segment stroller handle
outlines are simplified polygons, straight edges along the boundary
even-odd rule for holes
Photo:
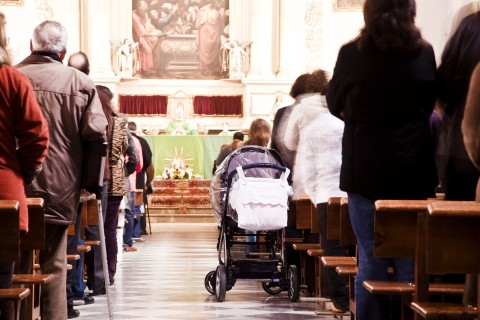
[[[281,166],[276,164],[268,163],[251,163],[253,164],[248,164],[241,166],[243,171],[244,170],[255,168],[270,168],[275,169],[279,171],[284,172],[286,171],[286,167]],[[237,172],[236,171],[232,171],[228,176],[228,181],[230,181]]]

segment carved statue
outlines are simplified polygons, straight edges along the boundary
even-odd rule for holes
[[[136,52],[138,48],[138,43],[131,42],[127,39],[125,39],[122,45],[118,48],[116,53],[117,57],[117,67],[116,69],[121,76],[132,77],[136,73],[136,69],[135,62],[137,59],[135,59]]]

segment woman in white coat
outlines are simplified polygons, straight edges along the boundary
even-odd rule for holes
[[[347,196],[339,188],[339,178],[341,162],[342,139],[344,125],[342,121],[335,117],[329,112],[324,95],[323,94],[328,84],[324,71],[319,70],[312,73],[307,82],[307,93],[298,97],[300,102],[292,111],[285,135],[285,143],[288,148],[297,151],[294,164],[293,189],[296,197],[303,194],[308,196],[315,205],[318,217],[321,240],[325,251],[325,255],[332,256],[345,256],[345,251],[340,245],[338,241],[330,241],[326,239],[327,205],[329,197]],[[322,272],[326,290],[325,295],[331,298],[333,305],[331,309],[336,312],[344,312],[348,310],[348,293],[345,279],[337,274],[334,269],[328,268]]]

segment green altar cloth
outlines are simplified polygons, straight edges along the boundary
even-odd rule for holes
[[[179,136],[161,135],[151,136],[142,136],[150,145],[153,155],[153,161],[155,169],[155,175],[160,176],[167,166],[172,162],[174,158],[181,159],[192,169],[194,175],[202,175],[204,179],[211,179],[212,175],[213,161],[217,158],[222,144],[232,143],[232,136],[218,136],[208,135],[186,136]]]

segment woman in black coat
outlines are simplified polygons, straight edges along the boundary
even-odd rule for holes
[[[342,146],[342,163],[340,179],[340,189],[348,193],[351,220],[358,242],[359,263],[355,286],[357,320],[388,319],[385,297],[370,294],[362,286],[363,280],[387,280],[387,267],[393,264],[396,271],[396,279],[402,281],[413,281],[414,272],[412,259],[382,259],[373,257],[374,239],[374,202],[378,199],[424,199],[434,196],[434,188],[437,184],[436,171],[434,163],[434,145],[429,126],[429,118],[434,108],[436,97],[436,65],[433,49],[422,37],[414,22],[416,8],[414,0],[366,0],[364,7],[365,26],[358,37],[341,48],[327,95],[327,101],[332,114],[344,120],[345,124]]]

